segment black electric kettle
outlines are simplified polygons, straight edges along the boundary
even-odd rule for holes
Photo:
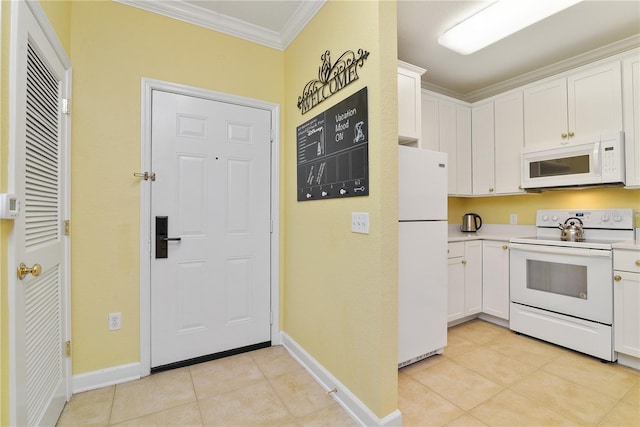
[[[467,213],[463,215],[461,229],[462,232],[475,232],[481,228],[482,224],[482,220],[480,216],[474,213]]]

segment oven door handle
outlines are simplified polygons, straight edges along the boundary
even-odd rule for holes
[[[564,247],[541,245],[532,244],[510,243],[509,246],[510,250],[517,250],[529,252],[555,254],[573,256],[593,257],[602,258],[611,258],[612,251],[608,250],[587,249],[581,248]]]

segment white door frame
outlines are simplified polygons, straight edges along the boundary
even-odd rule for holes
[[[271,341],[274,346],[280,344],[279,309],[279,108],[278,104],[162,81],[142,78],[141,118],[141,168],[139,172],[152,172],[151,167],[151,97],[153,89],[174,93],[271,111],[271,241],[270,245],[271,255],[270,270],[272,323],[271,328]],[[140,180],[140,376],[150,375],[151,363],[151,319],[150,306],[151,284],[151,253],[152,249],[150,187],[151,181]]]
[[[72,71],[71,62],[39,2],[35,1],[13,2],[11,9],[11,36],[9,59],[9,142],[8,169],[8,193],[15,193],[15,174],[24,172],[16,164],[16,133],[18,121],[26,121],[26,112],[17,107],[25,102],[18,102],[16,79],[22,78],[23,70],[18,70],[18,49],[26,49],[17,45],[21,32],[25,31],[26,24],[22,17],[24,8],[28,8],[65,70],[65,74],[62,78],[65,82],[65,92],[61,94],[62,98],[71,99],[72,79]],[[25,385],[16,383],[15,367],[16,361],[16,295],[15,288],[20,285],[14,270],[20,261],[16,259],[16,240],[15,231],[12,225],[8,238],[8,249],[7,258],[9,330],[9,417],[11,425],[17,425],[18,406],[25,403],[16,401],[17,388]],[[60,141],[63,150],[65,169],[63,173],[64,187],[60,189],[65,195],[61,209],[63,218],[71,220],[71,120],[69,116],[60,126],[61,136]],[[62,280],[63,296],[61,315],[64,319],[63,338],[67,341],[71,341],[71,258],[70,239],[63,237],[64,255]],[[63,361],[66,365],[66,399],[70,400],[72,393],[72,359],[68,357]]]

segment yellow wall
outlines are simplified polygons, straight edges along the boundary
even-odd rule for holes
[[[73,373],[78,374],[140,361],[139,311],[140,303],[139,214],[141,181],[131,174],[140,170],[140,119],[141,79],[145,77],[255,98],[280,104],[284,103],[283,53],[279,51],[111,1],[76,2],[72,6],[70,40],[73,75],[72,130],[72,315]],[[108,312],[122,312],[122,330],[109,332],[107,326]]]
[[[462,215],[467,212],[473,212],[480,215],[484,223],[491,224],[509,224],[510,214],[514,213],[518,215],[518,224],[527,225],[535,225],[536,209],[595,209],[632,208],[640,211],[640,190],[626,190],[622,188],[598,188],[594,189],[547,191],[535,194],[473,198],[449,197],[449,222],[453,224],[461,223]]]
[[[286,102],[285,186],[283,196],[285,200],[285,244],[284,331],[300,344],[317,360],[353,392],[380,418],[397,409],[397,96],[396,2],[329,1],[289,47],[285,54]],[[366,86],[368,90],[369,160],[370,195],[366,197],[296,202],[296,127]],[[358,51],[359,47],[372,52],[360,72],[358,81],[304,115],[296,108],[295,101],[308,81],[316,78],[321,56],[328,49],[334,61],[346,50]],[[350,233],[351,212],[370,212],[370,233],[366,235]]]

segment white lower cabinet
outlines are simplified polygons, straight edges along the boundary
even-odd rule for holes
[[[616,250],[614,252],[614,331],[615,351],[640,359],[640,252],[631,250]]]
[[[509,249],[508,242],[500,241],[494,241],[484,240],[482,248],[482,312],[505,320],[509,320]]]
[[[449,242],[448,248],[448,322],[454,321],[471,315],[480,313],[482,310],[482,240],[475,240],[464,242]]]

